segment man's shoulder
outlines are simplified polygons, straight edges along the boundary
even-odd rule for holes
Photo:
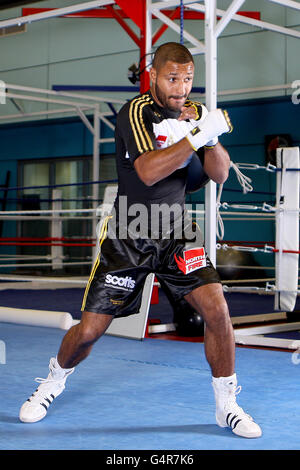
[[[136,95],[136,96],[126,102],[120,109],[118,114],[122,113],[123,114],[125,113],[129,113],[130,110],[134,108],[140,107],[141,105],[146,106],[144,105],[149,105],[150,108],[154,103],[153,99],[149,93],[144,93],[142,94]]]

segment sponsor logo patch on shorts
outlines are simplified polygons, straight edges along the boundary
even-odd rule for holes
[[[128,276],[124,277],[120,277],[115,275],[107,274],[105,278],[104,286],[111,287],[128,291],[133,291],[135,287],[136,281],[132,279],[133,278]]]
[[[184,251],[182,259],[179,255],[178,259],[175,253],[174,257],[178,267],[184,274],[188,274],[196,270],[201,268],[206,267],[206,259],[204,247],[196,248]]]

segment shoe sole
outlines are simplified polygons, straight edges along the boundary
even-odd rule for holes
[[[261,432],[258,434],[249,434],[243,433],[245,434],[240,434],[234,430],[232,430],[233,433],[240,437],[249,438],[249,439],[254,438],[258,438],[262,436],[262,432]]]
[[[220,420],[216,417],[216,421],[218,426],[222,428],[228,428],[236,435],[240,437],[249,438],[249,439],[254,438],[258,438],[262,436],[262,431],[259,431],[261,432],[255,434],[251,433],[247,434],[248,433],[244,433],[242,434],[237,432],[237,430],[233,429],[229,426],[226,424],[222,424]]]
[[[34,423],[42,420],[47,414],[46,412],[44,415],[37,417],[34,419],[27,418],[19,416],[20,421],[24,423]]]

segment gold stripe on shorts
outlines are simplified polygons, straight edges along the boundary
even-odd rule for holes
[[[102,226],[101,229],[99,240],[99,245],[100,249],[98,255],[94,264],[90,275],[88,281],[85,291],[82,303],[81,310],[82,311],[84,311],[86,303],[87,296],[90,288],[90,286],[94,278],[95,273],[100,263],[100,260],[101,246],[107,234],[107,227],[109,219],[113,216],[107,216],[104,221]]]

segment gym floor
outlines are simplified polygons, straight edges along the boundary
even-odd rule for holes
[[[18,418],[19,408],[37,387],[34,377],[47,377],[49,359],[56,354],[65,331],[59,329],[25,326],[2,323],[0,339],[6,344],[6,364],[0,364],[1,377],[0,450],[122,450],[126,449],[145,450],[149,449],[230,450],[296,450],[300,448],[299,410],[300,366],[293,363],[291,352],[236,347],[237,377],[242,389],[237,401],[262,426],[263,436],[258,439],[246,439],[235,436],[229,428],[223,429],[215,425],[213,395],[209,368],[205,359],[203,342],[195,342],[146,338],[142,341],[120,338],[106,335],[95,345],[91,355],[77,367],[73,375],[68,379],[66,389],[50,408],[46,419],[34,424],[22,424]]]

